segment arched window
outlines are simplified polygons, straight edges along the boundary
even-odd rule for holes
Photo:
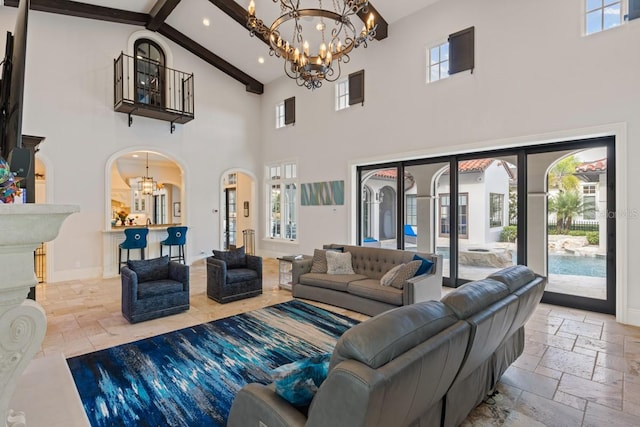
[[[135,41],[134,49],[135,53],[136,99],[137,102],[159,107],[164,107],[164,82],[165,54],[158,44],[148,39],[139,39]]]

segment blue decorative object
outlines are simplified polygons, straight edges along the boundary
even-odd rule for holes
[[[420,256],[416,254],[415,256],[414,254],[413,260],[419,260],[423,262],[415,274],[415,276],[417,276],[428,273],[430,271],[434,264],[433,262]]]
[[[284,399],[296,406],[304,406],[309,405],[315,394],[322,383],[327,377],[331,352],[321,355],[293,362],[279,367],[271,371],[276,393]]]
[[[269,307],[68,359],[68,364],[92,427],[111,426],[196,426],[200,427],[225,426],[231,404],[237,392],[247,383],[256,382],[266,384],[271,383],[271,373],[274,368],[298,360],[333,351],[337,339],[358,321],[295,300]]]

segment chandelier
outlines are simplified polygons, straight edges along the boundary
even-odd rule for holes
[[[280,16],[268,27],[255,16],[255,2],[251,0],[249,5],[247,26],[252,36],[258,34],[268,41],[270,46],[269,54],[285,60],[284,69],[287,76],[296,80],[297,84],[312,89],[320,88],[324,80],[335,81],[340,77],[342,63],[349,63],[349,52],[363,44],[367,48],[367,42],[375,38],[377,25],[374,21],[373,14],[369,15],[365,25],[359,33],[350,19],[360,12],[367,12],[368,0],[330,0],[334,9],[324,8],[322,0],[315,0],[318,4],[318,8],[300,9],[301,0],[271,0],[275,3],[280,2]],[[304,0],[308,3],[312,0]]]
[[[157,182],[153,180],[153,178],[149,176],[148,155],[148,151],[146,154],[146,173],[142,180],[138,182],[138,190],[142,192],[143,195],[152,195],[157,187]]]

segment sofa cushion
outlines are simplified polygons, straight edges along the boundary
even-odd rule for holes
[[[353,281],[364,279],[366,279],[366,276],[354,274],[342,275],[334,275],[315,273],[307,273],[300,276],[299,282],[302,284],[311,286],[320,287],[346,292],[348,284]]]
[[[162,257],[145,260],[127,260],[127,266],[138,275],[138,283],[150,281],[169,279],[169,258],[167,255]]]
[[[501,282],[508,286],[510,292],[514,292],[526,284],[534,280],[536,277],[535,273],[525,266],[521,265],[514,265],[516,266],[507,267],[492,274],[487,277]]]
[[[390,285],[398,289],[403,289],[406,281],[411,278],[415,276],[416,272],[421,266],[422,262],[418,260],[403,264],[402,264],[397,275],[395,277]]]
[[[227,266],[227,269],[237,268],[241,268],[246,266],[246,259],[245,250],[244,246],[235,249],[231,249],[226,251],[213,250],[213,254],[215,258],[225,262]]]
[[[138,293],[137,295],[138,299],[143,299],[151,297],[173,293],[183,292],[184,288],[182,283],[172,280],[167,279],[165,280],[158,280],[142,282],[138,284]]]
[[[439,301],[427,301],[400,307],[387,311],[347,330],[338,341],[331,358],[330,370],[343,360],[355,359],[374,369],[378,368],[459,321],[451,310]]]
[[[346,252],[342,253],[333,251],[326,251],[327,267],[327,274],[331,275],[338,274],[355,274],[352,267],[351,258],[351,252]]]
[[[315,249],[312,261],[311,273],[327,273],[327,266],[326,251],[319,249]]]
[[[465,319],[473,315],[503,298],[509,295],[509,290],[505,284],[492,279],[485,279],[477,281],[470,282],[463,285],[443,297],[441,302],[450,307],[459,319]]]
[[[431,260],[422,257],[416,254],[413,256],[413,260],[420,260],[421,264],[420,268],[416,271],[415,275],[418,276],[430,272],[434,264]]]
[[[279,367],[272,370],[271,375],[275,388],[275,393],[295,406],[305,406],[309,404],[320,386],[327,376],[330,358],[330,353],[317,356],[296,361]]]
[[[361,280],[353,281],[348,284],[347,290],[350,294],[399,306],[403,304],[403,291],[391,286],[382,287],[377,279],[363,279]]]
[[[383,286],[391,286],[395,279],[397,277],[404,265],[405,264],[399,264],[390,269],[389,271],[384,274],[380,280],[380,285]]]
[[[234,283],[245,282],[254,280],[258,278],[258,272],[254,270],[245,268],[236,268],[229,270],[227,270],[227,274],[226,281],[228,284]]]

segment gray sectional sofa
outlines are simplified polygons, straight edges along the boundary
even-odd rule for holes
[[[327,379],[322,382],[309,407],[302,409],[293,406],[276,394],[273,385],[248,384],[239,391],[232,405],[227,426],[265,426],[349,427],[459,426],[472,409],[494,390],[501,375],[524,349],[524,326],[540,301],[547,280],[523,266],[514,266],[500,271],[483,280],[468,283],[451,292],[439,301],[422,302],[390,310],[351,328],[338,341],[331,357]]]
[[[331,244],[323,247],[330,250],[338,248],[344,252],[351,252],[352,266],[355,274],[332,274],[311,272],[313,263],[312,258],[294,260],[292,268],[292,293],[294,297],[317,301],[345,308],[372,316],[397,307],[422,301],[439,300],[441,296],[443,263],[443,256],[417,252],[370,247]],[[380,280],[392,267],[412,261],[416,254],[435,263],[428,273],[408,279],[402,289],[380,285]]]

